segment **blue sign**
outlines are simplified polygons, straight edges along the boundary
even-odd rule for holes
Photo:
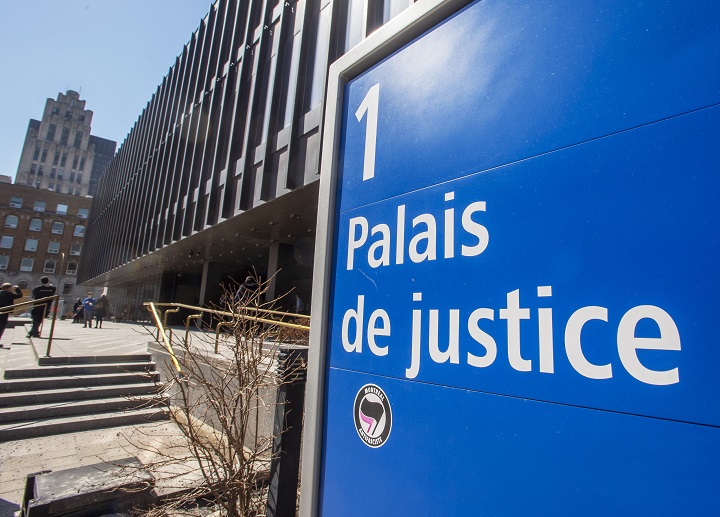
[[[720,514],[720,331],[720,67],[720,4],[713,2],[638,3],[553,1],[542,3],[485,1],[472,4],[345,84],[338,147],[336,205],[328,325],[319,509],[323,515]]]

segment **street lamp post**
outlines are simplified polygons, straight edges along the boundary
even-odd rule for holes
[[[62,288],[63,290],[62,283],[62,279],[65,257],[65,253],[62,251],[61,256],[60,268],[58,274],[58,285],[57,287],[58,291],[57,293],[59,296],[57,304],[56,311],[61,311],[61,304],[63,309],[66,303],[63,297]],[[63,314],[58,314],[62,318]],[[63,303],[59,303],[62,299]]]

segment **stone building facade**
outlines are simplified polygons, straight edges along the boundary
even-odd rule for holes
[[[79,196],[93,195],[98,181],[115,152],[116,142],[91,135],[92,111],[85,109],[85,101],[80,99],[78,91],[69,90],[64,93],[59,93],[57,99],[47,99],[42,120],[30,120],[16,176],[16,183],[41,189]]]
[[[66,313],[70,311],[75,299],[84,297],[88,289],[77,285],[77,275],[91,203],[91,198],[66,194],[15,184],[3,184],[0,188],[0,283],[7,282],[20,286],[26,297],[42,276],[49,276],[65,303]]]

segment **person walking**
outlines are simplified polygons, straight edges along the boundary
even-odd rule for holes
[[[77,299],[73,306],[73,319],[72,323],[78,323],[81,317],[82,318],[83,317],[82,310],[82,301],[79,297]]]
[[[0,310],[12,306],[15,300],[23,296],[20,288],[16,285],[14,286],[9,283],[4,283],[0,288]],[[1,339],[7,324],[9,316],[9,313],[0,314],[0,339]],[[0,342],[0,348],[4,347]]]
[[[95,328],[102,328],[102,324],[103,320],[109,310],[109,300],[104,292],[100,297],[95,304],[94,310],[95,318]]]
[[[40,337],[40,328],[44,318],[49,312],[52,305],[52,300],[49,300],[35,305],[31,311],[32,321],[32,328],[26,337]],[[51,284],[49,278],[46,276],[42,276],[40,280],[41,284],[32,289],[31,299],[36,300],[53,296],[56,292],[56,287]]]
[[[93,292],[87,293],[87,297],[83,299],[82,303],[83,307],[84,327],[82,328],[92,328],[93,315],[94,311],[94,307],[97,299],[93,298]]]

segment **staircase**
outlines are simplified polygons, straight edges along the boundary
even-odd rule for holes
[[[167,400],[161,393],[162,385],[159,381],[159,375],[149,354],[136,355],[40,358],[38,367],[10,369],[5,370],[5,380],[0,382],[0,442],[73,432],[145,423],[169,418],[166,410]]]

